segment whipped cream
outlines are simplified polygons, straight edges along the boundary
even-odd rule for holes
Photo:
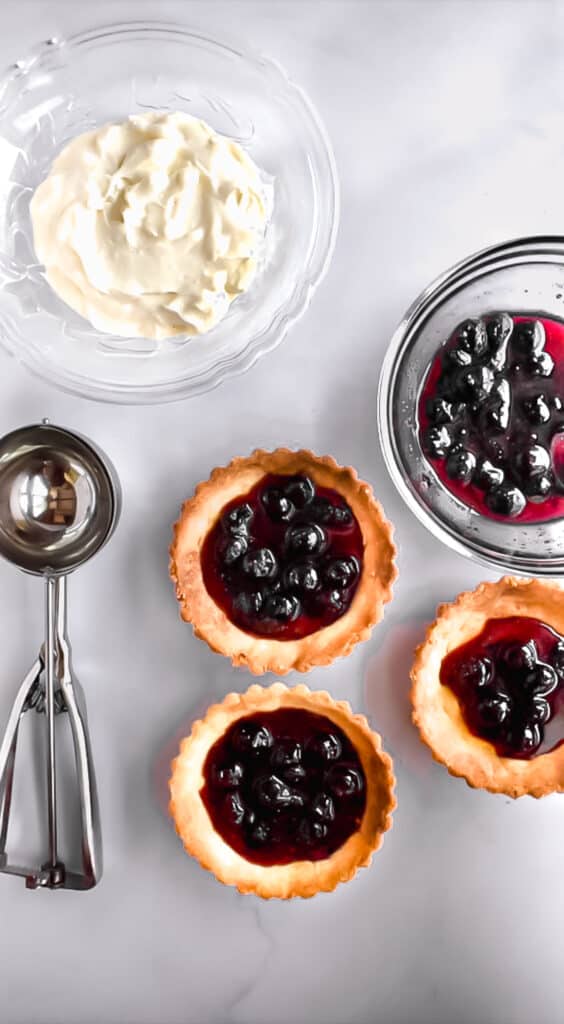
[[[271,196],[255,164],[237,143],[216,133],[208,124],[186,114],[150,112],[77,136],[58,155],[47,178],[38,186],[30,205],[36,255],[44,265],[47,279],[57,295],[101,331],[158,340],[180,334],[195,335],[208,331],[224,316],[231,302],[248,288],[255,274],[270,211]]]

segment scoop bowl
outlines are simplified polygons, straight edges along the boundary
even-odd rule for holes
[[[16,429],[0,440],[0,555],[26,572],[38,575],[59,575],[69,573],[83,564],[101,549],[110,537],[118,521],[121,505],[121,493],[117,474],[105,456],[81,436],[45,422]]]

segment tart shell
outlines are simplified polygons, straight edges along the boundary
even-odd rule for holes
[[[257,450],[248,457],[234,459],[228,466],[215,469],[208,480],[197,486],[193,497],[185,502],[175,527],[170,553],[170,571],[183,619],[193,625],[194,632],[215,651],[231,658],[234,665],[247,667],[254,675],[270,671],[280,676],[294,669],[304,673],[315,666],[330,664],[337,657],[349,654],[356,644],[367,639],[373,627],[382,617],[385,604],[392,598],[392,585],[397,576],[394,560],[396,551],[392,538],[393,529],[368,484],[360,480],[353,469],[339,466],[330,456],[318,457],[306,450],[277,449],[273,452]],[[306,473],[316,484],[337,490],[348,503],[361,529],[364,545],[362,574],[353,599],[345,614],[326,627],[297,640],[279,640],[247,633],[238,627],[212,599],[204,583],[201,561],[202,544],[226,504],[249,491],[267,474],[292,475]]]
[[[181,742],[179,754],[172,763],[170,812],[185,849],[224,884],[235,886],[243,894],[253,893],[263,898],[311,897],[320,892],[333,891],[338,884],[354,877],[359,868],[368,866],[375,851],[381,846],[384,833],[392,826],[392,813],[395,807],[393,766],[391,759],[382,749],[380,736],[371,730],[365,717],[353,714],[348,702],[335,702],[326,691],[311,692],[303,683],[293,688],[277,683],[266,689],[254,684],[243,694],[230,693],[222,703],[211,707],[203,720],[195,722],[189,737]],[[360,827],[328,858],[316,861],[302,860],[283,865],[265,866],[248,861],[228,845],[215,830],[200,795],[204,782],[204,766],[210,748],[238,718],[280,708],[298,708],[325,716],[340,727],[355,746],[366,777],[367,795],[365,811]]]
[[[417,649],[411,673],[413,718],[423,740],[430,748],[434,758],[446,766],[452,776],[463,777],[470,786],[504,794],[513,798],[528,795],[538,798],[551,793],[564,791],[564,743],[550,751],[527,760],[500,756],[489,742],[472,734],[465,723],[459,703],[454,693],[440,682],[440,670],[444,657],[479,634],[489,619],[517,616],[537,618],[564,636],[564,590],[556,583],[505,577],[496,582],[482,584],[474,591],[460,594],[453,603],[441,605],[422,645]]]

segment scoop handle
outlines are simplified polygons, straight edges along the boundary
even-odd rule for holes
[[[80,687],[75,678],[72,670],[70,645],[67,630],[67,591],[66,576],[59,580],[57,608],[57,638],[59,655],[58,682],[62,692],[72,734],[75,757],[77,782],[79,791],[82,833],[82,875],[67,872],[65,883],[66,888],[90,889],[98,883],[102,874],[102,849],[100,819],[92,751],[87,725],[85,701]]]
[[[45,668],[45,704],[47,735],[47,762],[46,767],[49,857],[47,862],[42,865],[42,870],[48,874],[49,880],[47,884],[51,887],[56,887],[64,883],[64,866],[58,862],[56,765],[55,742],[55,691],[57,675],[58,645],[57,612],[61,582],[58,577],[47,575],[46,581],[44,664]]]

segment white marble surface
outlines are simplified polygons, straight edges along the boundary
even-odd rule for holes
[[[375,388],[386,342],[408,303],[436,273],[475,248],[518,234],[563,230],[564,4],[512,2],[227,2],[158,4],[159,15],[181,15],[196,25],[233,31],[282,62],[309,92],[325,119],[335,147],[342,183],[342,223],[332,268],[304,319],[280,348],[243,377],[191,402],[146,409],[106,407],[58,394],[5,358],[0,358],[0,432],[44,415],[93,436],[114,459],[126,490],[123,522],[110,547],[71,581],[71,627],[76,665],[87,691],[102,801],[106,867],[103,884],[89,895],[27,892],[20,881],[0,877],[0,1021],[4,1024],[291,1024],[559,1024],[564,994],[562,963],[564,824],[562,799],[511,801],[472,791],[434,764],[409,723],[408,673],[411,651],[438,603],[492,575],[445,550],[419,527],[395,493],[384,468],[376,434]],[[394,828],[370,869],[331,895],[304,902],[264,904],[224,888],[183,854],[163,810],[164,768],[182,723],[233,688],[245,689],[251,679],[208,651],[180,622],[166,570],[170,526],[181,501],[213,466],[257,445],[307,445],[354,465],[372,483],[397,527],[401,573],[393,603],[369,642],[340,664],[311,673],[308,681],[367,712],[396,762],[399,803]],[[0,61],[8,63],[46,35],[96,22],[157,13],[157,3],[3,1]],[[41,637],[41,585],[0,563],[0,719],[4,721],[14,689]],[[29,775],[20,779],[21,800],[12,835],[19,849],[38,853],[37,826]]]

